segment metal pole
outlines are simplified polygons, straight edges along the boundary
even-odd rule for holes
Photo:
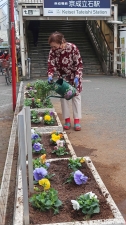
[[[10,0],[7,0],[8,5],[7,6],[8,20],[8,26],[7,31],[8,39],[9,53],[10,54],[11,54],[10,47]]]
[[[12,90],[13,106],[13,111],[15,110],[16,104],[16,69],[15,54],[15,33],[14,18],[14,0],[10,0],[10,5],[11,11],[10,9],[11,21],[11,49],[12,65]]]
[[[33,181],[33,169],[32,154],[32,150],[31,135],[31,118],[30,120],[31,116],[30,107],[28,106],[24,108],[25,110],[25,115],[26,131],[26,140],[28,155],[28,163],[29,179],[29,189],[30,193],[33,193],[34,192]]]
[[[24,39],[24,33],[23,22],[22,11],[22,7],[20,4],[18,8],[19,8],[19,13],[20,27],[20,45],[21,57],[22,71],[22,75],[24,78],[26,74],[25,67],[25,54]]]
[[[18,126],[19,134],[18,132],[19,136],[19,145],[21,157],[21,162],[22,178],[23,194],[23,209],[24,221],[24,225],[29,225],[29,209],[28,192],[27,176],[26,163],[26,138],[24,130],[25,130],[25,120],[24,115],[20,113],[19,115],[18,113]]]
[[[114,68],[113,69],[115,75],[117,72],[117,48],[118,34],[118,28],[117,30],[118,26],[115,22],[114,27],[114,61],[113,66]],[[114,21],[118,21],[118,5],[114,5]]]

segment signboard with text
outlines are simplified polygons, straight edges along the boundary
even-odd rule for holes
[[[43,15],[46,16],[75,16],[77,17],[79,16],[90,17],[88,16],[93,17],[97,16],[100,17],[110,17],[111,15],[111,0],[98,0],[100,1],[92,0],[44,0],[43,5]]]
[[[24,9],[23,10],[23,16],[40,16],[40,9],[34,8],[27,8],[29,9],[26,8]]]

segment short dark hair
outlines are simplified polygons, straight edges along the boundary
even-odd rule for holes
[[[57,32],[52,33],[49,37],[48,39],[48,43],[51,44],[53,42],[58,43],[56,44],[61,44],[66,42],[66,41],[63,34],[59,32],[55,31]]]

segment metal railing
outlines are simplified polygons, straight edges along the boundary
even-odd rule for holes
[[[99,60],[101,63],[103,70],[106,74],[110,74],[113,70],[113,64],[112,60],[113,56],[113,52],[110,49],[108,43],[107,43],[103,33],[100,28],[99,23],[98,25],[97,21],[93,21],[89,20],[88,22],[87,20],[87,31],[91,41],[93,45],[94,46],[99,59]]]
[[[31,77],[31,59],[29,58],[27,58],[27,78],[30,79]]]
[[[35,4],[43,4],[43,0],[18,0],[18,4],[28,3]]]

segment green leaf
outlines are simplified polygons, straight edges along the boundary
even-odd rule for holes
[[[60,201],[59,198],[55,204],[55,207],[60,207],[62,205],[62,201]]]
[[[93,213],[99,213],[100,211],[100,209],[98,205],[97,208],[96,207],[93,211]]]
[[[51,206],[52,204],[51,200],[47,200],[49,201],[46,201],[45,205],[46,203],[46,206]]]
[[[58,214],[59,213],[59,209],[58,208],[54,208],[54,215]]]

